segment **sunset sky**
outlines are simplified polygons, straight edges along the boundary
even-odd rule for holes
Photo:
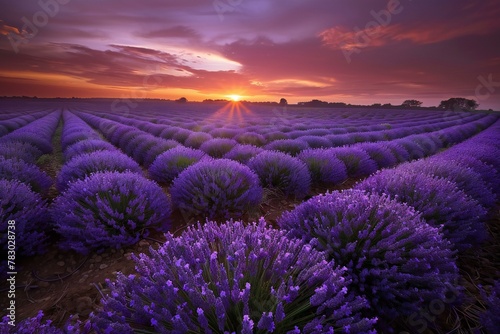
[[[356,104],[389,103],[399,105],[406,99],[419,99],[427,106],[438,105],[441,100],[453,97],[464,97],[478,100],[481,109],[500,109],[500,6],[497,0],[306,0],[105,0],[36,0],[16,1],[0,0],[0,95],[23,95],[43,97],[115,97],[176,99],[182,96],[194,100],[227,98],[231,95],[241,95],[243,99],[255,101],[277,101],[284,96],[290,103],[315,99]]]

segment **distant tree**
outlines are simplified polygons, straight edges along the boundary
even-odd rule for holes
[[[475,100],[463,98],[449,98],[451,99],[441,101],[440,105],[437,107],[439,108],[447,110],[460,111],[471,111],[476,110],[476,109],[479,105]]]
[[[186,103],[188,100],[184,97],[182,97],[177,100],[176,101],[176,102],[181,103]]]
[[[286,99],[285,98],[281,98],[279,104],[279,105],[284,106],[288,105],[288,103]]]
[[[402,103],[402,107],[408,108],[413,107],[419,107],[421,106],[423,102],[416,100],[412,99],[414,100],[406,100]]]
[[[378,108],[382,106],[382,104],[380,103],[376,103],[372,104],[372,107],[374,107]]]
[[[383,103],[382,107],[387,108],[393,107],[392,106],[392,104],[388,103],[384,104]]]

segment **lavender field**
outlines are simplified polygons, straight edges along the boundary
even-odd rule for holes
[[[458,112],[420,109],[312,108],[238,103],[185,103],[144,101],[137,107],[112,112],[112,100],[4,101],[0,103],[0,210],[2,291],[13,291],[6,273],[16,271],[16,333],[497,333],[500,327],[500,204],[500,113],[491,112]],[[0,333],[13,333],[8,314],[0,325]],[[0,307],[8,311],[9,303],[0,298]]]

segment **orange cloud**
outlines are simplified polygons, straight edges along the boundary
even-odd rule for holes
[[[362,48],[383,46],[391,43],[403,41],[409,41],[415,44],[432,44],[450,40],[466,36],[485,35],[500,30],[500,21],[495,17],[487,17],[481,20],[467,20],[432,22],[411,26],[407,26],[400,24],[392,24],[387,26],[377,25],[375,21],[371,21],[362,29],[356,27],[353,29],[348,29],[344,27],[333,27],[323,31],[319,35],[323,44],[335,49],[345,50],[349,51]]]
[[[0,35],[6,36],[7,35],[11,33],[17,34],[20,35],[20,32],[18,28],[10,26],[6,24],[1,20],[0,21]]]

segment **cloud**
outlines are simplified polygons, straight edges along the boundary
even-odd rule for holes
[[[6,24],[1,20],[0,21],[0,35],[6,36],[12,33],[15,34],[19,35],[21,34],[18,28],[10,26]]]

